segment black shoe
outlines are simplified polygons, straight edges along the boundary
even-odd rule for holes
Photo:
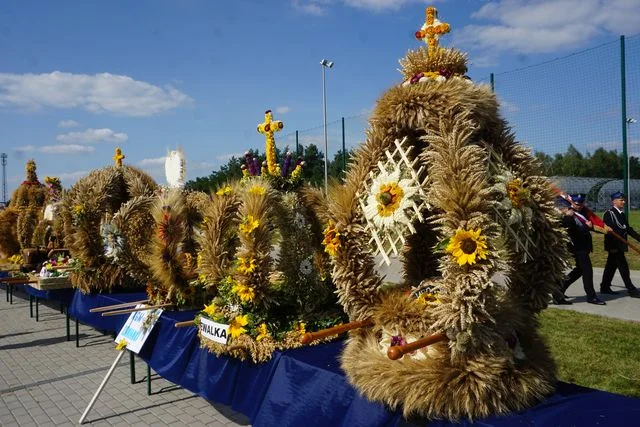
[[[555,299],[553,300],[553,304],[558,305],[570,305],[574,304],[569,300],[565,298],[561,298],[563,299]]]
[[[640,298],[640,290],[636,288],[634,288],[628,290],[628,295],[633,298]]]
[[[592,297],[594,298],[588,298],[587,301],[588,303],[598,305],[606,305],[606,302],[602,300],[597,297]]]
[[[609,287],[605,288],[600,288],[600,293],[602,294],[606,294],[613,295],[618,294],[618,292],[613,290]]]

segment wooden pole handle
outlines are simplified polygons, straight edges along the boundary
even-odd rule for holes
[[[316,340],[325,338],[333,335],[337,335],[351,330],[373,326],[374,324],[373,320],[369,318],[362,321],[355,321],[345,324],[336,326],[326,329],[311,333],[306,333],[302,336],[301,341],[302,344],[308,344]]]
[[[397,360],[404,356],[404,355],[428,346],[448,339],[445,333],[437,333],[426,337],[422,338],[415,341],[404,345],[399,345],[390,347],[387,352],[387,356],[392,360]]]
[[[123,308],[133,306],[140,304],[144,304],[150,301],[148,300],[140,300],[142,301],[138,301],[132,302],[100,307],[93,308],[89,310],[90,313],[94,313],[113,310],[114,309]]]
[[[175,304],[171,303],[167,303],[165,304],[161,304],[157,305],[138,308],[127,309],[123,310],[111,311],[102,313],[102,316],[108,316],[124,314],[128,314],[134,312],[142,311],[151,310],[168,306],[172,306]]]
[[[176,322],[174,325],[174,327],[179,328],[186,327],[190,326],[195,325],[195,320],[192,320],[188,321]]]

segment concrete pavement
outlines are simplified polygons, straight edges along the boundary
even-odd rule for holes
[[[80,325],[80,348],[76,348],[74,340],[66,342],[65,315],[60,313],[58,305],[40,305],[40,321],[30,318],[28,297],[21,293],[16,294],[12,305],[6,302],[3,288],[0,303],[0,426],[76,426],[79,419],[117,355],[112,336],[102,334],[87,326]],[[249,425],[249,419],[223,405],[213,405],[199,396],[180,388],[152,373],[152,395],[148,396],[145,380],[146,363],[136,358],[136,383],[131,385],[129,357],[125,355],[84,423],[96,426],[121,426],[178,425],[223,427]]]

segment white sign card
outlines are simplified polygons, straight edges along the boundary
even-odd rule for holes
[[[228,331],[229,325],[222,324],[214,322],[204,317],[200,317],[200,331],[203,337],[222,344],[227,344],[228,336]]]
[[[127,321],[122,328],[115,340],[116,343],[120,343],[124,339],[127,344],[127,349],[137,354],[138,354],[156,322],[159,318],[163,310],[161,309],[149,310],[139,311],[131,313]],[[144,308],[145,304],[140,304],[135,307],[138,308]]]

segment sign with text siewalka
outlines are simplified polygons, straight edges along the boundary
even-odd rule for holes
[[[209,319],[204,317],[200,317],[200,331],[202,336],[206,338],[222,344],[227,344],[228,331],[229,325],[222,324],[214,322]]]
[[[137,354],[138,354],[162,312],[162,309],[149,310],[139,311],[131,313],[127,321],[122,328],[115,340],[116,344],[120,342],[124,339],[127,343],[127,349]],[[138,308],[142,308],[146,306],[144,304],[140,304],[135,307]]]

